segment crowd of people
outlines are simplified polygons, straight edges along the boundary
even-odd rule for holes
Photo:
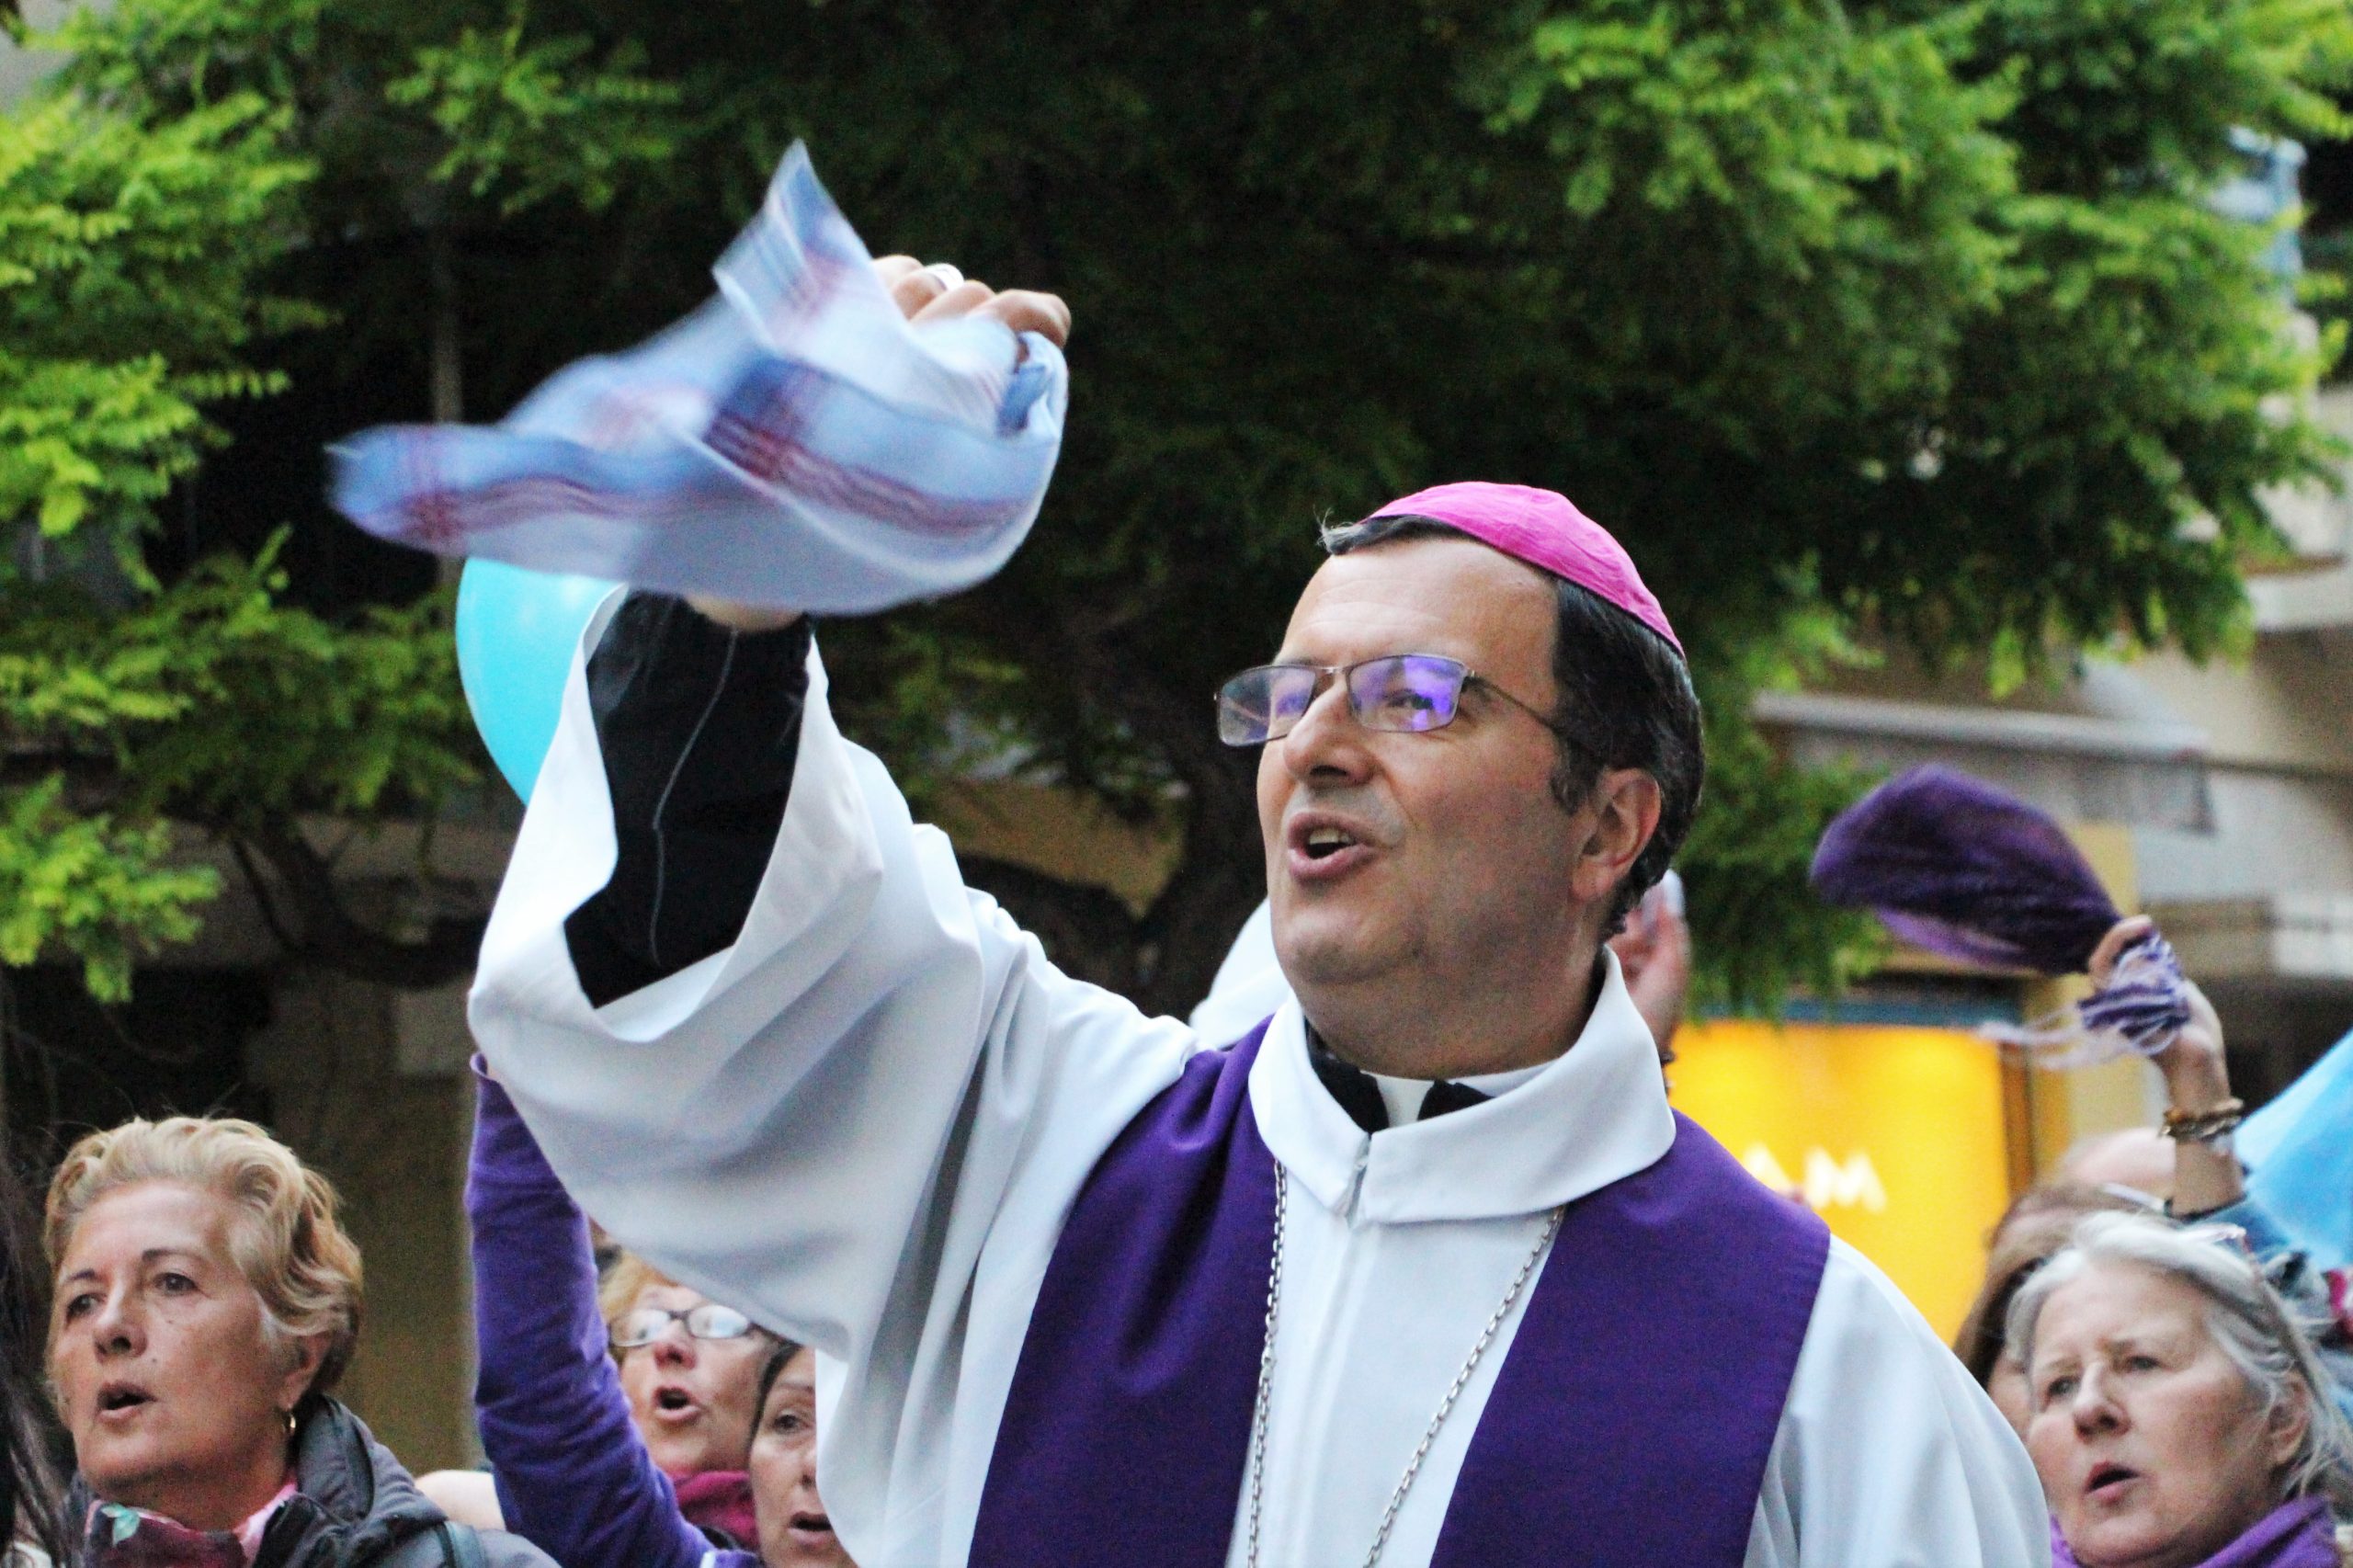
[[[551,1170],[503,1087],[477,1062],[477,1126],[468,1181],[480,1355],[476,1405],[486,1468],[411,1477],[331,1392],[360,1334],[360,1263],[325,1181],[257,1126],[229,1119],[136,1120],[80,1141],[52,1178],[40,1239],[8,1174],[0,1316],[6,1328],[4,1524],[16,1567],[201,1564],[230,1568],[387,1568],[551,1562],[568,1568],[830,1568],[850,1563],[816,1491],[816,1354],[623,1251],[600,1258],[591,1224]],[[2086,1142],[2013,1204],[1989,1238],[1985,1279],[1953,1350],[2023,1442],[2043,1486],[2057,1564],[2336,1568],[2353,1552],[2353,1338],[2257,1206],[2223,1140],[2150,1132]],[[1688,968],[1680,912],[1654,896],[1614,943],[1666,1062]],[[2158,1059],[2175,1125],[2230,1097],[2220,1022],[2193,987],[2194,1021]],[[71,1473],[53,1468],[51,1419],[71,1438]],[[2120,926],[2102,961],[2147,925]]]
[[[1063,976],[835,727],[808,619],[790,611],[631,592],[596,624],[485,943],[472,1017],[480,1049],[470,1181],[483,1471],[413,1477],[333,1393],[362,1335],[361,1265],[326,1180],[258,1126],[226,1119],[135,1119],[75,1142],[52,1177],[38,1233],[13,1187],[0,1237],[0,1535],[17,1565],[353,1568],[1046,1564],[1581,1563],[1708,1568],[2336,1568],[2353,1494],[2344,1324],[2245,1191],[2220,1021],[2197,991],[2154,1057],[2171,1101],[2157,1137],[2088,1150],[2005,1216],[1959,1345],[1947,1348],[1870,1263],[1672,1111],[1664,1077],[1688,965],[1679,910],[1654,892],[1692,820],[1703,772],[1698,704],[1674,630],[1616,540],[1552,492],[1464,483],[1417,493],[1334,529],[1273,662],[1220,692],[1219,733],[1258,757],[1274,987],[1215,1040]],[[1068,330],[1061,305],[892,257],[882,279],[911,318],[989,314],[1047,346]],[[814,382],[780,385],[755,410],[808,459]],[[2091,957],[2095,983],[2149,932],[2128,920]]]

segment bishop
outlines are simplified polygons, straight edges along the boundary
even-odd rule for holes
[[[946,836],[916,822],[882,766],[838,730],[805,617],[619,594],[591,626],[487,937],[471,1014],[479,1040],[569,1187],[620,1240],[676,1277],[820,1351],[820,1481],[840,1540],[866,1568],[1084,1563],[1245,1568],[1573,1563],[1602,1568],[2004,1568],[2048,1562],[2047,1513],[2026,1454],[1966,1372],[1878,1270],[1669,1108],[1654,1046],[1605,941],[1685,838],[1701,792],[1700,716],[1677,633],[1617,540],[1558,493],[1461,483],[1408,495],[1332,529],[1279,646],[1218,694],[1222,738],[1255,749],[1272,940],[1291,998],[1236,1039],[1210,1039],[1067,975],[993,900],[965,885]],[[903,303],[985,307],[986,289],[901,268]]]

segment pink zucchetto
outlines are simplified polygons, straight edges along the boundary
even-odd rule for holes
[[[1585,587],[1655,631],[1681,654],[1683,648],[1655,597],[1647,588],[1625,550],[1610,534],[1557,492],[1515,484],[1467,482],[1436,486],[1380,506],[1370,517],[1421,517],[1446,524],[1505,553]]]

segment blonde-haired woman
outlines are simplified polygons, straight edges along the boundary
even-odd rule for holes
[[[404,1469],[330,1392],[356,1347],[361,1317],[361,1257],[338,1221],[333,1187],[261,1129],[243,1120],[181,1118],[129,1122],[83,1139],[67,1153],[50,1187],[44,1238],[54,1280],[48,1344],[49,1380],[77,1456],[69,1514],[85,1568],[440,1568],[444,1564],[545,1565],[548,1560],[522,1540],[455,1527],[418,1494]]]

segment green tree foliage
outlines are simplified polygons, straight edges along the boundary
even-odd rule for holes
[[[1839,972],[1862,934],[1805,896],[1802,872],[1815,833],[1859,781],[1793,771],[1747,725],[1747,699],[1881,639],[2015,682],[2090,647],[2225,650],[2245,631],[2236,562],[2269,542],[2259,492],[2322,473],[2329,450],[2293,402],[2337,349],[2290,330],[2290,303],[2256,260],[2268,237],[2209,211],[2233,127],[2320,138],[2346,131],[2330,100],[2353,65],[2348,0],[1892,0],[1884,4],[1376,0],[1359,5],[914,6],[867,0],[654,7],[639,0],[121,0],[69,26],[77,89],[155,131],[257,101],[316,176],[290,197],[303,244],[256,271],[257,286],[335,308],[343,324],[271,350],[311,427],[332,431],[432,405],[493,415],[569,356],[625,342],[688,307],[787,142],[806,135],[834,191],[877,247],[951,258],[989,281],[1062,289],[1078,316],[1073,432],[1047,517],[1008,572],[972,596],[824,634],[855,724],[918,779],[978,735],[1182,842],[1176,875],[1147,910],[986,862],[970,869],[1057,940],[1061,957],[1162,1007],[1193,999],[1260,885],[1248,758],[1214,744],[1206,697],[1230,670],[1265,657],[1316,553],[1313,524],[1449,477],[1506,477],[1562,488],[1626,539],[1686,635],[1711,715],[1712,795],[1686,860],[1702,958],[1719,992],[1756,997]],[[331,528],[306,494],[287,494],[273,514]]]
[[[338,627],[278,602],[285,580],[269,557],[210,559],[165,585],[147,566],[162,501],[220,438],[209,409],[283,389],[283,374],[258,367],[253,351],[269,336],[321,322],[320,308],[271,291],[266,273],[301,238],[299,197],[313,167],[285,146],[290,110],[245,92],[149,122],[75,93],[44,96],[0,121],[0,521],[12,552],[0,568],[0,963],[26,964],[46,949],[75,956],[99,997],[119,998],[141,953],[192,936],[220,878],[174,837],[174,823],[202,826],[242,856],[264,856],[306,909],[304,940],[350,967],[401,972],[422,953],[373,949],[356,928],[329,934],[333,886],[295,823],[307,811],[366,819],[392,805],[429,804],[474,776],[439,600]]]

